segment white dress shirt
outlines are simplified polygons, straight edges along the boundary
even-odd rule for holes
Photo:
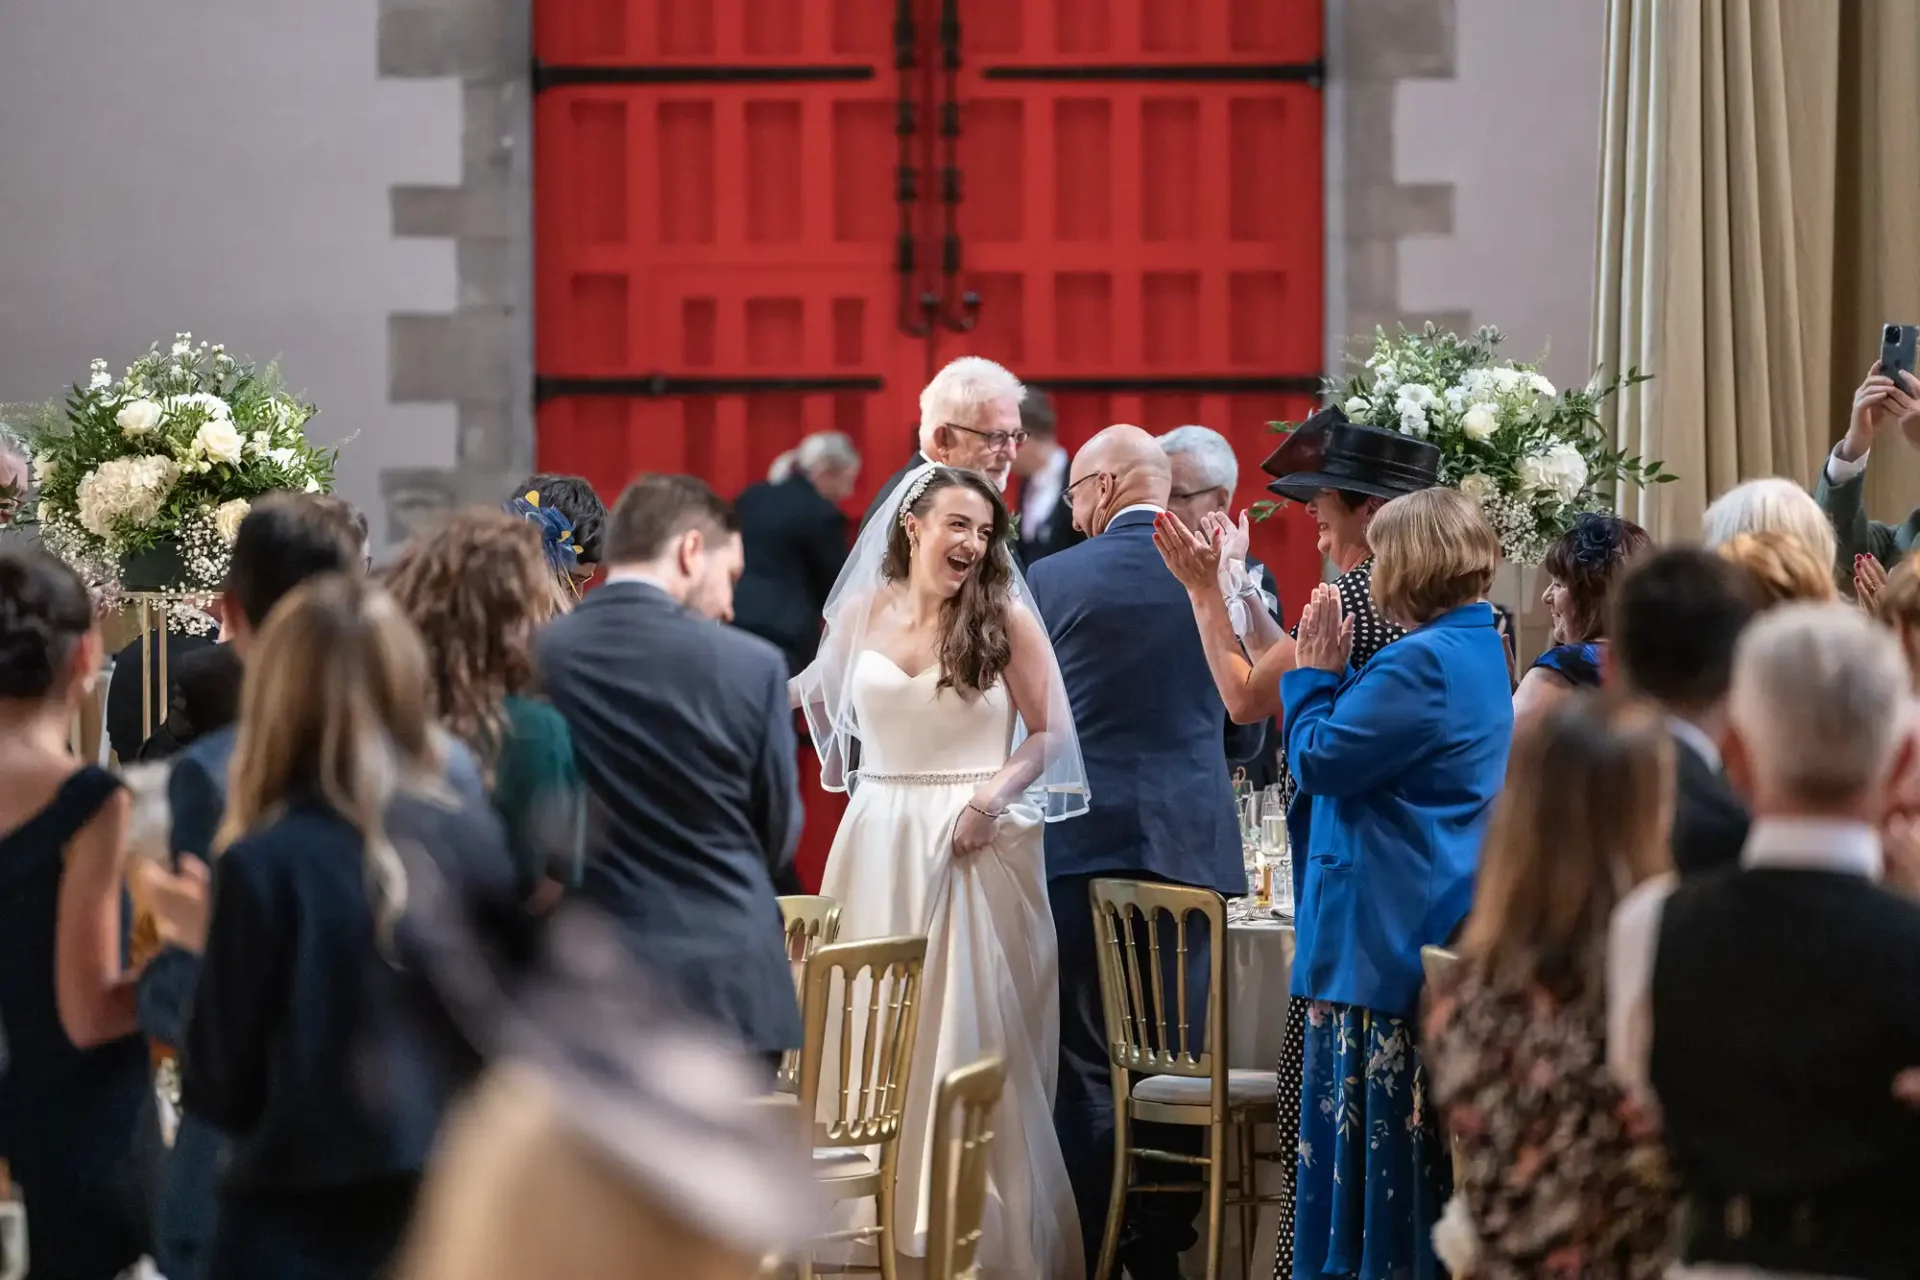
[[[1826,476],[1830,484],[1838,486],[1847,484],[1864,473],[1869,461],[1871,450],[1862,453],[1857,459],[1849,460],[1842,458],[1839,453],[1840,445],[1836,444],[1826,463]]]
[[[1069,456],[1065,449],[1055,446],[1049,459],[1042,468],[1026,481],[1021,498],[1021,513],[1022,525],[1029,538],[1037,536],[1051,518],[1058,505],[1068,472]]]
[[[1708,734],[1691,722],[1677,716],[1669,716],[1668,725],[1672,736],[1689,748],[1717,773],[1723,769],[1722,755],[1718,745]]]

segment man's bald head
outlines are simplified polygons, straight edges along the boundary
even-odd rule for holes
[[[1075,527],[1088,534],[1101,533],[1114,514],[1129,506],[1146,503],[1164,507],[1170,497],[1171,464],[1153,436],[1136,426],[1120,423],[1098,432],[1075,454],[1070,471],[1070,501]]]

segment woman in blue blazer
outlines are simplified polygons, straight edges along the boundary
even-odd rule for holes
[[[1290,815],[1298,906],[1292,994],[1310,1001],[1305,1044],[1294,1228],[1294,1277],[1421,1278],[1438,1274],[1429,1234],[1447,1194],[1448,1156],[1429,1112],[1415,1035],[1422,946],[1444,944],[1468,912],[1483,829],[1503,779],[1513,727],[1505,646],[1486,598],[1499,554],[1497,539],[1476,505],[1453,490],[1431,489],[1393,500],[1378,512],[1368,533],[1376,558],[1370,592],[1384,615],[1409,632],[1354,673],[1347,668],[1353,628],[1329,587],[1318,588],[1299,625],[1296,669],[1282,676],[1287,755],[1303,794]]]

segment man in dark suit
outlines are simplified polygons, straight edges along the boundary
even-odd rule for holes
[[[1064,494],[1070,458],[1057,441],[1057,419],[1048,396],[1038,388],[1028,388],[1020,407],[1021,421],[1027,437],[1015,459],[1013,471],[1022,480],[1017,549],[1023,565],[1029,567],[1047,555],[1083,541],[1086,536],[1074,527],[1070,503]]]
[[[1737,642],[1759,610],[1759,592],[1748,571],[1702,549],[1681,547],[1660,550],[1633,567],[1615,587],[1604,662],[1631,691],[1663,707],[1675,741],[1676,805],[1671,837],[1673,866],[1684,876],[1737,865],[1750,828],[1747,808],[1723,772],[1719,743],[1725,736],[1727,707]]]
[[[790,867],[801,820],[786,658],[767,642],[727,625],[744,554],[733,509],[697,478],[653,475],[630,485],[610,516],[605,545],[606,582],[540,636],[537,658],[542,686],[567,721],[589,796],[588,860],[580,892],[620,923],[636,956],[651,966],[688,1005],[776,1065],[781,1052],[801,1044],[801,1028],[773,880]]]
[[[1165,566],[1152,543],[1153,524],[1168,500],[1171,470],[1154,438],[1134,426],[1113,426],[1095,436],[1073,459],[1067,489],[1076,524],[1090,539],[1035,564],[1030,583],[1057,655],[1084,758],[1092,803],[1087,815],[1047,828],[1048,883],[1059,946],[1061,1057],[1055,1119],[1076,1197],[1090,1268],[1097,1255],[1108,1199],[1114,1133],[1106,1030],[1098,989],[1096,932],[1088,893],[1093,879],[1113,877],[1206,887],[1234,897],[1247,891],[1237,817],[1221,736],[1225,712],[1211,676],[1186,592]],[[1132,1198],[1119,1260],[1137,1280],[1170,1280],[1177,1275],[1177,1255],[1192,1244],[1197,1196],[1157,1194]],[[1197,1153],[1199,1131],[1134,1129],[1140,1145]],[[1190,930],[1191,974],[1204,984],[1208,940],[1202,928]],[[1190,1171],[1145,1163],[1141,1177],[1189,1181]],[[1203,984],[1188,993],[1193,1026],[1200,1025],[1207,995]]]
[[[838,505],[852,493],[859,475],[861,457],[848,437],[834,431],[806,436],[795,450],[778,460],[768,481],[745,489],[735,503],[746,564],[734,598],[734,624],[774,644],[786,655],[790,674],[797,674],[811,662],[818,645],[824,606],[848,554],[848,520]]]

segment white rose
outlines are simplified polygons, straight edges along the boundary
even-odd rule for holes
[[[1458,487],[1460,493],[1478,504],[1482,504],[1497,493],[1497,485],[1491,478],[1483,473],[1476,472],[1463,477],[1460,481]]]
[[[194,452],[206,461],[230,464],[239,464],[243,450],[243,439],[228,418],[212,418],[203,423],[197,430],[193,443]]]
[[[250,510],[250,503],[244,499],[234,499],[220,505],[214,512],[214,523],[221,537],[230,544],[235,540],[241,523]]]
[[[37,483],[44,484],[57,473],[57,461],[50,453],[41,453],[34,458],[33,463],[34,476]]]
[[[1425,412],[1417,406],[1407,405],[1400,409],[1400,429],[1402,433],[1421,439],[1427,438],[1430,428]]]
[[[1473,405],[1465,414],[1462,420],[1462,430],[1468,439],[1478,442],[1484,442],[1491,439],[1498,429],[1499,423],[1495,406],[1482,403]]]
[[[130,438],[136,438],[150,433],[158,427],[162,416],[162,409],[160,405],[149,399],[140,399],[129,402],[116,413],[116,423],[124,435]]]
[[[1588,466],[1576,447],[1566,442],[1558,442],[1539,453],[1522,458],[1518,470],[1523,491],[1531,495],[1550,494],[1562,502],[1572,501],[1587,486]]]
[[[1361,396],[1355,396],[1348,399],[1344,407],[1344,411],[1349,417],[1356,418],[1364,417],[1372,412],[1372,402],[1365,397]]]

